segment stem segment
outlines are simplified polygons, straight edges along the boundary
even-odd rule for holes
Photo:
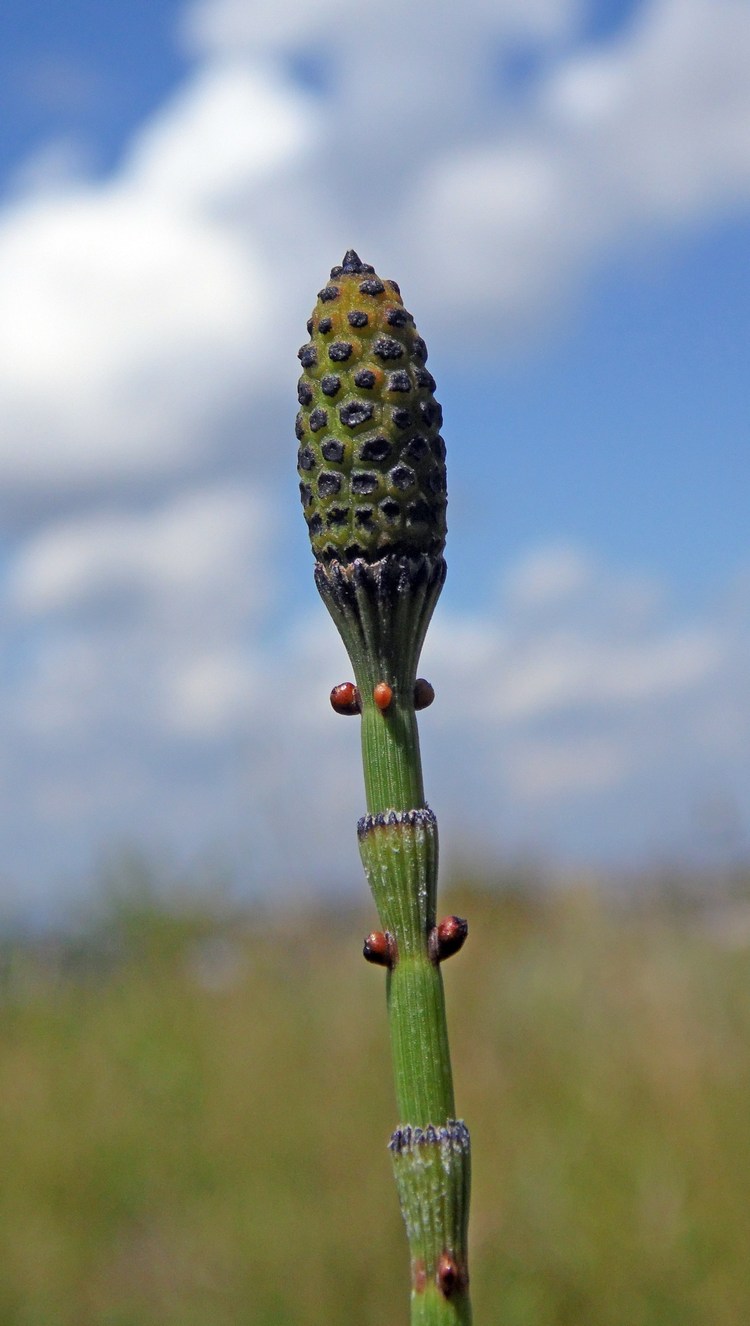
[[[435,940],[438,849],[437,822],[424,797],[414,697],[417,664],[424,636],[446,573],[442,557],[389,557],[376,563],[317,564],[315,580],[349,652],[361,698],[363,765],[368,812],[358,824],[361,857],[384,931],[391,937],[391,959],[386,983],[399,1125],[390,1142],[397,1187],[410,1245],[412,1272],[412,1326],[467,1326],[471,1321],[467,1261],[467,1231],[470,1176],[469,1130],[456,1119],[442,977]],[[385,711],[376,703],[373,692],[384,681],[393,694]]]

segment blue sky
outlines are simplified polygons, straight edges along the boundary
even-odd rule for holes
[[[0,124],[0,161],[4,174],[18,166],[42,145],[68,135],[86,149],[98,173],[113,168],[129,136],[142,120],[154,111],[188,70],[189,62],[175,38],[181,6],[172,3],[100,5],[94,1],[57,6],[47,0],[33,0],[27,5],[7,4],[0,15]]]
[[[494,374],[493,400],[482,387],[482,371],[454,379],[447,364],[441,377],[446,411],[461,417],[462,432],[485,443],[497,436],[497,492],[485,493],[485,509],[474,530],[470,524],[454,554],[469,561],[491,522],[491,504],[498,513],[497,546],[507,557],[537,541],[540,533],[599,549],[613,564],[649,568],[666,576],[685,608],[707,602],[747,554],[748,442],[750,391],[745,365],[750,327],[750,228],[745,221],[733,221],[675,243],[675,251],[659,255],[659,267],[616,263],[599,273],[553,337],[508,357]]]
[[[7,4],[0,19],[0,403],[2,662],[0,667],[2,898],[66,906],[108,858],[129,847],[170,863],[220,861],[253,890],[358,878],[352,822],[361,808],[355,732],[332,717],[326,694],[349,670],[314,592],[294,470],[295,355],[318,287],[349,245],[399,283],[427,341],[445,415],[449,462],[449,580],[423,659],[439,700],[423,721],[428,793],[439,814],[447,858],[535,859],[566,871],[661,864],[726,865],[747,851],[750,808],[748,658],[750,543],[747,537],[750,289],[750,12],[744,0],[640,0],[640,4],[521,0],[383,4],[374,25],[369,7],[335,0],[194,0],[154,6]],[[330,814],[321,815],[318,787],[332,789]]]

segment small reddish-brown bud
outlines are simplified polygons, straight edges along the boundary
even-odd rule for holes
[[[381,681],[376,684],[373,690],[373,698],[376,705],[382,712],[386,711],[389,707],[393,698],[393,690],[387,682]]]
[[[464,943],[468,934],[468,921],[455,915],[447,916],[430,934],[430,952],[434,961],[440,962],[451,956],[460,950]]]
[[[372,932],[366,937],[363,947],[363,956],[371,963],[389,968],[394,965],[395,957],[395,940],[389,932]]]
[[[438,1288],[446,1299],[450,1298],[456,1290],[462,1287],[465,1279],[455,1258],[451,1253],[444,1251],[439,1258],[437,1269],[437,1280]]]
[[[346,682],[334,686],[330,694],[330,703],[335,712],[348,716],[353,716],[361,712],[361,703],[358,689],[352,682]]]
[[[416,710],[421,710],[427,708],[433,703],[435,696],[435,692],[433,687],[430,682],[423,678],[418,678],[415,684],[414,691],[414,704]]]

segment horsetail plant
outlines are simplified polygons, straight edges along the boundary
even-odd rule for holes
[[[383,928],[365,939],[364,956],[387,969],[386,985],[399,1123],[389,1142],[410,1247],[412,1326],[467,1326],[471,1321],[467,1261],[470,1143],[466,1124],[456,1118],[440,962],[462,947],[468,928],[458,916],[436,924],[438,841],[436,818],[424,798],[416,710],[432,702],[432,687],[415,675],[426,631],[445,578],[446,491],[441,409],[434,397],[435,381],[426,367],[427,351],[394,281],[384,281],[350,249],[322,291],[307,326],[310,340],[298,351],[303,370],[298,386],[299,412],[296,425],[301,496],[314,556],[316,585],[347,649],[356,680],[333,687],[331,702],[337,713],[360,715],[367,813],[358,823],[359,850]]]

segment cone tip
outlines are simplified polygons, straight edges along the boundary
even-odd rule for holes
[[[373,273],[375,269],[370,265],[362,262],[357,253],[353,248],[346,251],[340,266],[335,266],[331,271],[331,277],[339,276],[343,274],[354,275]]]

